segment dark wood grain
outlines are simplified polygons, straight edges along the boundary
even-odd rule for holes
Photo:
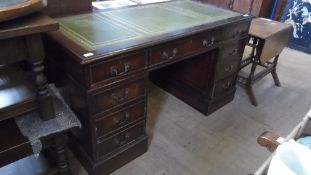
[[[43,10],[43,13],[52,17],[54,17],[70,15],[82,13],[91,12],[92,10],[92,0],[47,0],[48,4]]]
[[[40,10],[46,5],[43,0],[9,0],[11,1],[2,0],[0,3],[0,9],[1,7],[0,16],[0,22],[11,20],[28,14],[35,12]]]
[[[43,40],[46,45],[48,77],[64,89],[64,93],[68,96],[67,100],[83,124],[81,129],[72,131],[71,148],[82,164],[90,174],[108,174],[145,152],[147,148],[147,135],[145,129],[145,122],[147,90],[147,79],[146,75],[150,74],[150,78],[158,85],[205,114],[210,114],[233,100],[235,92],[235,84],[238,67],[248,34],[251,16],[241,15],[235,17],[208,23],[201,25],[159,34],[149,37],[143,37],[89,50],[84,49],[79,44],[68,38],[61,31],[48,33]],[[90,51],[94,56],[86,57],[82,56]]]
[[[0,39],[4,39],[23,36],[39,33],[50,31],[57,30],[59,26],[58,25],[56,21],[47,16],[38,13],[30,15],[29,15],[25,17],[12,21],[1,23],[0,30]]]

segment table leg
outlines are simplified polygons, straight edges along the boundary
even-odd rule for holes
[[[44,61],[44,50],[41,37],[40,35],[32,35],[25,38],[27,43],[30,60],[31,68],[34,75],[34,79],[37,90],[39,107],[40,112],[43,120],[47,120],[53,118],[55,115],[53,105],[53,101],[52,97],[49,92],[47,80],[43,72],[44,70],[43,59]]]
[[[58,136],[54,138],[54,142],[53,149],[55,153],[55,157],[58,168],[59,174],[62,175],[71,175],[71,172],[67,156],[65,151],[65,147],[67,142],[67,137],[64,135],[58,135]]]
[[[271,72],[272,76],[274,80],[275,85],[279,87],[281,86],[278,76],[276,70],[277,65],[278,61],[278,59],[279,55],[275,57],[273,63],[273,70]]]

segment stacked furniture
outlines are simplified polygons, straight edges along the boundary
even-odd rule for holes
[[[55,19],[60,23],[60,30],[56,32],[50,32],[45,40],[47,55],[48,77],[66,90],[64,94],[68,95],[68,103],[78,116],[82,123],[82,129],[72,132],[71,148],[82,164],[90,174],[108,174],[147,151],[148,141],[146,132],[148,83],[148,75],[157,84],[200,111],[205,114],[209,114],[233,100],[236,88],[236,79],[242,55],[248,36],[248,31],[251,20],[250,16],[213,7],[195,1],[174,1],[105,11],[98,11],[81,15],[69,16]]]
[[[33,131],[37,128],[42,127],[40,123],[51,122],[58,116],[60,112],[56,113],[55,98],[52,94],[44,74],[44,68],[43,63],[45,55],[41,37],[43,33],[57,30],[59,26],[56,21],[46,16],[39,13],[35,13],[21,18],[9,21],[1,22],[0,29],[0,141],[0,167],[4,166],[34,153],[34,139],[21,130],[23,129]],[[64,131],[69,129],[72,125],[68,125],[65,129],[57,130],[48,129],[43,135],[39,137],[43,148],[52,148],[55,153],[60,173],[65,174],[70,174],[64,149],[66,142]],[[34,1],[23,1],[19,7],[18,1],[14,1],[16,4],[4,9],[1,14],[8,15],[9,19],[18,17],[29,13],[27,3],[34,3],[34,9],[37,9],[38,5],[43,5],[38,1]],[[27,127],[22,124],[18,126],[17,121],[25,118],[29,117],[39,122],[39,125],[31,127]],[[39,144],[39,150],[41,150],[41,144]],[[30,124],[33,122],[28,120]]]

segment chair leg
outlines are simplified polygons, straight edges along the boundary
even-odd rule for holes
[[[252,105],[257,106],[258,106],[258,103],[255,95],[254,92],[253,88],[251,84],[247,85],[246,84],[246,89],[247,93]]]
[[[279,55],[275,57],[274,61],[273,65],[274,63],[273,67],[273,71],[272,69],[271,73],[274,80],[275,85],[279,87],[281,86],[278,76],[276,70],[277,65],[278,61],[278,59]]]

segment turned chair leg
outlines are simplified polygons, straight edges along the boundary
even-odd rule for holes
[[[281,86],[278,76],[276,70],[278,59],[279,55],[275,57],[273,65],[273,69],[271,73],[274,80],[275,85],[279,87]]]

